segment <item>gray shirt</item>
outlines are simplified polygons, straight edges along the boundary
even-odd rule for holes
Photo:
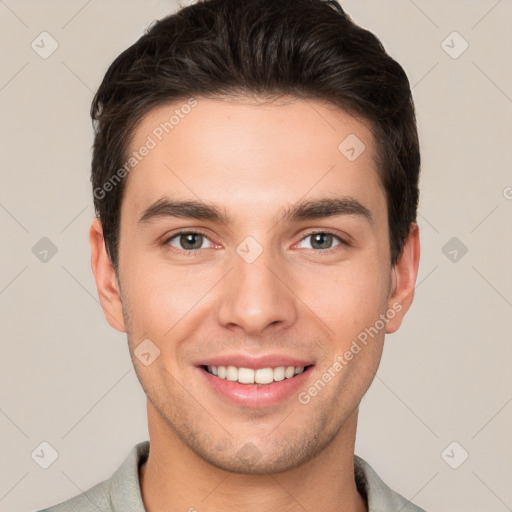
[[[68,500],[38,512],[145,512],[141,494],[139,479],[139,468],[147,459],[149,452],[149,441],[143,441],[132,448],[122,465],[116,470],[110,478],[99,483],[84,492]],[[367,499],[369,512],[426,512],[390,489],[380,478],[367,462],[355,454],[354,458],[356,483],[359,491]]]

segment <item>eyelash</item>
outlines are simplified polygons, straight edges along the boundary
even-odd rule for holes
[[[212,242],[206,233],[198,229],[194,230],[186,230],[177,232],[164,240],[163,245],[169,250],[178,254],[184,254],[188,256],[195,254],[204,249],[180,250],[170,246],[169,242],[175,238],[183,235],[194,234],[198,234],[203,236]],[[308,233],[303,236],[298,243],[307,238],[316,234],[326,234],[331,235],[339,240],[340,244],[339,245],[349,246],[350,244],[333,231],[327,230],[316,230]],[[318,253],[330,253],[335,250],[339,246],[335,246],[325,250],[317,249],[310,249]]]

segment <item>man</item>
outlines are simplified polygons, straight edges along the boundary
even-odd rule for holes
[[[412,301],[419,260],[419,238],[416,220],[420,158],[413,103],[407,76],[371,33],[355,25],[335,2],[319,0],[207,0],[187,7],[153,25],[148,32],[116,59],[107,72],[91,107],[96,131],[91,177],[97,216],[90,231],[93,270],[102,306],[110,326],[127,333],[130,355],[146,395],[150,440],[136,445],[112,477],[49,511],[342,511],[415,511],[422,510],[391,490],[364,460],[354,455],[358,405],[377,372],[386,333],[396,332]]]

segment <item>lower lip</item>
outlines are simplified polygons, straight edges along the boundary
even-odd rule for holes
[[[242,384],[236,381],[231,381],[219,378],[209,373],[202,368],[198,367],[198,370],[211,388],[225,399],[238,406],[242,406],[254,408],[263,408],[275,405],[288,399],[292,396],[296,396],[300,388],[304,386],[306,381],[309,377],[313,368],[314,367],[310,366],[300,374],[288,379],[267,384]]]

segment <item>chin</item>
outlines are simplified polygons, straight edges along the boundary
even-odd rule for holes
[[[258,441],[236,442],[230,442],[224,447],[217,445],[216,449],[203,446],[199,447],[192,447],[196,454],[206,462],[222,470],[237,474],[258,475],[275,474],[291,470],[309,461],[322,451],[329,443],[330,439],[320,439],[302,432],[300,436],[294,439],[287,435],[286,440],[281,438],[273,440],[271,444]]]

